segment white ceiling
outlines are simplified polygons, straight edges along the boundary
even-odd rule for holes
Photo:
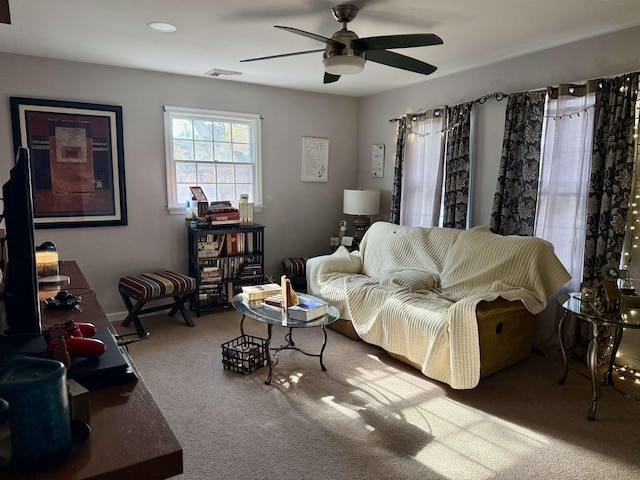
[[[335,0],[10,0],[12,25],[0,24],[0,51],[5,52],[200,76],[214,68],[242,72],[240,76],[221,76],[226,81],[236,81],[344,95],[363,96],[423,81],[428,77],[369,62],[362,73],[343,77],[335,84],[323,85],[322,52],[240,64],[241,59],[323,48],[323,43],[274,28],[278,24],[329,37],[342,26],[331,16],[330,7],[340,3],[353,3],[362,8],[349,27],[361,37],[410,33],[435,33],[444,40],[444,45],[405,49],[399,52],[435,65],[439,68],[431,77],[441,76],[640,24],[640,0],[357,0],[342,2]],[[151,21],[170,22],[178,27],[175,33],[158,33],[145,26]]]

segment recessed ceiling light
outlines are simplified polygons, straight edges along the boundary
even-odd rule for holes
[[[176,26],[172,24],[163,22],[151,22],[146,24],[148,27],[157,31],[165,33],[170,33],[176,31]]]

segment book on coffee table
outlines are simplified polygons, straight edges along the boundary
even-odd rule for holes
[[[281,285],[274,283],[257,285],[243,286],[242,288],[242,292],[245,298],[252,301],[257,300],[262,300],[268,297],[281,292]]]
[[[289,307],[288,312],[290,318],[294,320],[303,321],[310,321],[327,314],[329,310],[328,305],[326,302],[312,300],[308,300],[298,303],[298,305]]]

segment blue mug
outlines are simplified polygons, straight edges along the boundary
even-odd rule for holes
[[[9,420],[11,452],[3,452],[4,460],[8,465],[34,467],[41,462],[51,462],[68,452],[72,443],[71,425],[69,411],[69,403],[66,384],[66,368],[60,361],[27,357],[16,357],[0,370],[0,410],[4,410],[4,418]]]

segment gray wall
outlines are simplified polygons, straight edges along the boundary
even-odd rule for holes
[[[165,174],[162,105],[173,105],[258,113],[263,116],[262,135],[264,210],[255,214],[255,222],[265,225],[266,272],[277,277],[282,273],[281,260],[289,256],[310,256],[329,253],[329,236],[336,235],[342,206],[342,189],[354,187],[357,176],[357,99],[353,98],[272,88],[208,78],[199,78],[30,57],[0,54],[0,181],[6,181],[10,166],[14,163],[9,97],[15,96],[122,105],[123,109],[124,144],[127,201],[129,222],[128,226],[112,227],[36,230],[36,243],[49,240],[56,243],[62,259],[77,260],[107,314],[118,318],[125,309],[116,287],[120,276],[164,268],[187,272],[187,249],[184,216],[169,214],[167,210]],[[330,144],[328,183],[301,183],[302,136],[328,137]]]
[[[361,99],[358,118],[359,160],[359,186],[382,189],[382,219],[388,219],[393,177],[397,123],[389,123],[389,119],[411,112],[469,101],[494,92],[510,93],[544,88],[548,86],[625,73],[640,70],[640,27],[636,27],[513,59],[484,67],[441,78],[436,78],[405,88]],[[506,101],[490,100],[478,107],[472,198],[471,226],[489,224],[501,151]],[[640,369],[640,330],[627,330],[618,355]],[[372,144],[386,144],[385,174],[383,178],[370,177],[371,149]],[[541,325],[541,333],[554,336],[553,325]]]

